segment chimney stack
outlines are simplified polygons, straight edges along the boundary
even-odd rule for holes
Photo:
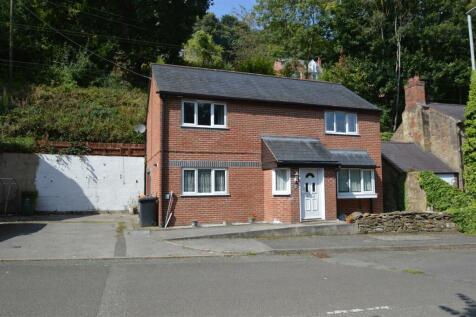
[[[425,105],[426,103],[425,82],[420,80],[419,75],[415,75],[414,77],[408,79],[408,83],[404,86],[405,94],[405,110],[409,110],[413,108],[418,104]]]

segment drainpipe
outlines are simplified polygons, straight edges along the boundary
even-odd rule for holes
[[[162,208],[164,203],[164,194],[165,194],[163,190],[165,186],[164,181],[164,160],[165,158],[164,147],[166,139],[165,136],[165,115],[166,111],[165,110],[167,105],[166,98],[159,96],[161,103],[161,107],[160,114],[161,112],[160,125],[160,146],[159,150],[160,152],[158,168],[159,168],[159,176],[160,180],[159,189],[159,197],[158,220],[158,226],[163,227],[164,225]]]

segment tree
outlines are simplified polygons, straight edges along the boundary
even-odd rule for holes
[[[223,59],[225,64],[233,64],[236,57],[236,52],[234,49],[235,44],[244,33],[243,31],[247,31],[249,29],[247,25],[235,16],[229,15],[223,15],[220,20],[212,13],[208,13],[197,21],[194,27],[194,32],[201,30],[211,35],[215,43],[223,47]]]
[[[334,68],[341,55],[360,65],[360,71],[372,85],[364,96],[370,101],[378,105],[387,113],[391,111],[395,120],[386,120],[385,128],[398,126],[403,108],[403,82],[418,73],[426,81],[431,99],[444,102],[465,103],[469,78],[468,43],[465,17],[470,0],[428,0],[414,1],[392,0],[371,1],[361,0],[297,0],[293,1],[277,0],[259,0],[255,12],[268,42],[276,45],[275,55],[283,57],[308,60],[312,56],[321,56],[325,67]]]
[[[160,56],[170,63],[180,62],[179,52],[193,32],[193,23],[200,17],[204,15],[209,7],[211,0],[178,1],[160,0],[124,0],[120,1],[104,0],[71,0],[67,1],[15,1],[14,20],[14,60],[30,62],[30,64],[15,63],[17,79],[42,83],[49,82],[49,66],[60,63],[68,65],[78,60],[76,56],[82,49],[72,41],[97,54],[88,54],[93,67],[90,71],[92,81],[109,76],[115,66],[102,58],[112,61],[120,60],[122,66],[147,76],[149,71],[148,65]],[[0,60],[8,59],[8,36],[9,24],[0,23]],[[121,75],[131,82],[145,86],[147,80],[126,71]],[[8,21],[9,9],[9,1],[0,1],[0,21]],[[0,79],[5,76],[5,67],[0,68]],[[0,62],[0,66],[4,66],[4,62]],[[57,29],[62,35],[52,29]],[[67,40],[64,35],[72,40]],[[65,56],[60,52],[66,52]]]
[[[476,199],[476,72],[473,71],[472,76],[468,102],[465,108],[465,122],[464,120],[465,140],[463,145],[464,163],[464,170],[465,190]]]
[[[278,49],[275,54],[282,57],[291,57],[308,60],[318,54],[324,54],[332,49],[331,43],[332,39],[330,25],[330,9],[333,5],[333,1],[325,0],[300,0],[296,1],[278,0],[258,0],[256,8],[257,20],[270,42],[276,44]]]
[[[211,35],[202,30],[199,30],[193,34],[192,38],[188,40],[184,47],[184,60],[189,63],[195,66],[215,68],[223,66],[223,57],[222,59],[223,48],[219,45],[214,42]]]

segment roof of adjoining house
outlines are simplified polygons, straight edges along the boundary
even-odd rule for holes
[[[464,121],[464,113],[465,105],[457,104],[434,103],[431,103],[427,105],[427,106],[453,118],[460,122]]]
[[[377,107],[342,85],[320,81],[302,80],[256,74],[181,66],[174,65],[152,64],[152,74],[157,84],[157,88],[160,93],[187,96],[220,98],[268,102],[322,106],[341,108],[349,108],[376,111],[380,111]]]
[[[277,163],[282,165],[289,164],[301,164],[330,165],[339,165],[351,167],[376,167],[375,162],[371,159],[366,151],[354,150],[328,150],[317,138],[301,137],[277,136],[263,136],[262,139],[276,160]]]
[[[331,149],[330,151],[334,158],[344,167],[375,167],[376,163],[373,160],[369,155],[367,151],[363,150],[349,150],[335,149]]]
[[[421,149],[418,145],[413,143],[393,142],[382,142],[382,156],[394,166],[398,169],[404,172],[415,171],[431,171],[437,173],[457,173],[434,155]]]

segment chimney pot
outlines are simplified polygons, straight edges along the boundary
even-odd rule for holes
[[[409,110],[413,108],[417,105],[426,105],[426,101],[425,82],[420,80],[419,74],[413,77],[408,79],[407,83],[404,87],[405,93],[405,110]]]

